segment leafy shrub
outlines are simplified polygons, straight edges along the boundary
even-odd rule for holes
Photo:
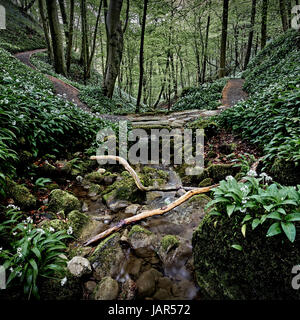
[[[223,79],[217,80],[211,83],[205,83],[198,87],[194,87],[184,88],[182,92],[181,97],[174,105],[172,109],[176,111],[186,110],[193,109],[201,109],[214,110],[220,105],[219,101],[222,97],[222,91],[227,81],[224,77]]]
[[[300,184],[297,189],[294,187],[287,187],[274,183],[268,186],[267,183],[273,179],[264,173],[262,173],[259,178],[255,178],[256,173],[253,171],[249,171],[249,177],[246,177],[246,183],[238,182],[231,176],[227,177],[227,181],[223,180],[217,188],[213,189],[214,199],[206,205],[208,207],[215,206],[215,209],[209,213],[217,216],[228,215],[229,218],[235,213],[238,217],[240,221],[242,234],[246,237],[246,228],[250,226],[253,230],[264,223],[269,223],[269,228],[266,236],[269,237],[284,233],[291,242],[294,242],[296,235],[295,221],[300,221]]]
[[[53,94],[52,89],[52,84],[42,74],[30,69],[11,56],[4,50],[0,48],[0,66],[2,71],[0,77],[0,124],[2,129],[0,135],[0,156],[2,161],[0,163],[0,171],[4,174],[13,174],[15,164],[13,161],[17,160],[16,153],[22,149],[30,152],[35,156],[47,153],[55,154],[64,153],[67,151],[82,150],[91,146],[95,139],[98,130],[111,123],[98,119],[74,105]]]
[[[25,294],[29,300],[32,294],[35,298],[39,298],[38,284],[41,277],[51,278],[61,276],[65,273],[66,261],[61,255],[65,250],[66,246],[63,240],[71,237],[64,231],[53,232],[55,231],[35,228],[30,217],[25,220],[21,221],[22,215],[18,208],[13,206],[5,210],[6,219],[0,225],[0,238],[9,236],[11,240],[7,247],[0,250],[0,259],[1,263],[9,273],[6,284],[8,288],[13,285],[22,284]]]

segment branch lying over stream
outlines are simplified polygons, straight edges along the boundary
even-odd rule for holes
[[[83,246],[87,246],[95,242],[105,238],[113,233],[118,231],[125,226],[130,224],[147,218],[152,216],[161,215],[175,208],[185,202],[193,196],[209,192],[212,189],[220,185],[216,184],[206,187],[198,188],[194,188],[186,193],[176,200],[170,204],[161,208],[156,209],[152,210],[147,210],[133,216],[120,221],[118,224],[112,227],[97,235],[83,243]],[[143,191],[147,191],[160,190],[156,188],[148,187],[143,186],[137,174],[134,170],[128,163],[125,159],[117,156],[111,156],[93,156],[90,158],[94,160],[99,159],[112,159],[117,161],[124,166],[124,167],[131,175],[134,179],[138,188]],[[258,164],[260,160],[258,160],[252,165],[252,170],[256,170]],[[172,190],[162,188],[161,191]],[[177,190],[181,188],[186,189],[188,188],[180,186]],[[241,181],[243,182],[246,180],[242,179]]]

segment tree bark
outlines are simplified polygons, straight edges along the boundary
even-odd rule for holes
[[[46,0],[49,23],[52,41],[53,52],[54,58],[54,64],[55,72],[66,76],[66,70],[64,54],[63,45],[62,35],[59,22],[57,6],[56,1],[50,0]]]
[[[205,37],[204,54],[203,58],[202,75],[202,83],[206,82],[205,81],[206,67],[207,56],[208,40],[209,33],[210,21],[210,15],[209,15],[207,20],[206,33]]]
[[[123,0],[110,0],[109,7],[107,13],[106,20],[107,42],[107,57],[106,64],[104,81],[103,86],[103,94],[109,98],[112,98],[114,90],[116,80],[119,73],[120,65],[122,59],[123,47],[123,35],[121,23],[120,18],[121,9],[122,9]]]
[[[87,19],[86,15],[87,11],[86,4],[86,0],[81,0],[81,13],[82,41],[82,61],[84,72],[84,82],[86,85],[87,76],[88,76],[87,72],[88,64],[89,53],[88,42],[88,36],[87,23]]]
[[[247,48],[244,65],[244,69],[246,69],[248,64],[250,60],[251,54],[252,45],[253,41],[254,28],[256,11],[256,0],[252,0],[251,18],[250,28],[250,32],[249,32]]]
[[[225,73],[226,55],[227,33],[228,21],[228,8],[229,0],[223,0],[223,9],[222,28],[221,42],[220,59],[219,78],[221,78],[225,76],[226,72]]]
[[[140,70],[139,83],[137,100],[136,107],[136,113],[139,113],[140,111],[140,105],[142,93],[143,84],[144,68],[144,41],[145,31],[147,12],[148,0],[144,0],[144,5],[143,16],[142,25],[141,36],[140,49],[139,58]]]
[[[65,3],[64,0],[58,0],[61,14],[64,28],[64,30],[66,41],[67,42],[69,38],[69,25],[67,16],[65,7]]]
[[[268,4],[268,0],[262,0],[262,9],[261,26],[261,49],[265,47],[267,38],[267,22]]]
[[[279,6],[281,18],[283,30],[285,32],[288,28],[287,18],[286,13],[285,0],[279,0]]]
[[[66,62],[67,72],[71,71],[70,70],[71,60],[71,55],[73,43],[74,22],[74,14],[75,4],[75,0],[70,0],[70,19],[68,37],[69,35],[68,42],[66,56]]]
[[[49,27],[47,23],[47,19],[45,15],[45,11],[44,0],[38,0],[39,10],[42,22],[43,29],[45,38],[47,45],[48,51],[48,55],[51,62],[53,62],[54,61],[53,50],[50,37],[49,34]]]

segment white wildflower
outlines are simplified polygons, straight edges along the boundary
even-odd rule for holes
[[[257,175],[256,171],[252,170],[250,170],[247,172],[247,176],[253,176],[253,177],[257,176]]]
[[[244,193],[248,192],[249,189],[248,186],[244,185],[245,186],[242,186],[240,190],[243,192],[246,192]]]
[[[10,269],[10,272],[12,272],[14,271],[13,267],[10,267],[9,271]]]
[[[56,230],[52,227],[50,227],[49,230],[49,232],[54,232]]]
[[[17,253],[20,253],[22,250],[22,248],[20,247],[17,248]]]
[[[33,223],[33,219],[31,217],[27,217],[27,219],[26,219],[28,223]]]
[[[73,233],[73,230],[71,226],[70,226],[67,231],[67,234],[70,235]]]
[[[65,285],[67,281],[67,277],[64,277],[61,281],[61,286],[64,286]]]
[[[232,181],[234,179],[233,176],[230,175],[226,177],[227,182],[228,181]]]

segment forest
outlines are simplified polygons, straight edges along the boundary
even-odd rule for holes
[[[300,4],[297,0],[0,0],[0,301],[103,300],[149,301],[177,300],[196,301],[219,300],[300,300],[300,72]]]

